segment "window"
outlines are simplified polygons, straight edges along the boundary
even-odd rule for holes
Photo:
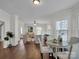
[[[67,45],[67,40],[68,36],[67,32],[68,34],[68,24],[67,20],[60,20],[62,21],[57,21],[56,24],[57,36],[61,35],[60,36],[62,37],[63,45]]]
[[[41,27],[37,27],[36,30],[37,31],[37,35],[41,35],[42,33],[42,28]]]
[[[68,27],[67,22],[68,24],[67,20],[60,20],[62,21],[57,21],[56,24],[56,30],[67,30]]]
[[[51,25],[49,23],[47,26],[47,34],[50,35],[51,35]]]

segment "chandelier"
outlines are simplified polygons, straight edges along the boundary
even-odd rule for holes
[[[40,0],[33,0],[33,4],[38,5],[40,2]]]

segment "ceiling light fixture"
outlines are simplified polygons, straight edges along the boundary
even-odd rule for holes
[[[34,19],[34,25],[36,25],[36,21]]]
[[[37,5],[40,3],[40,0],[33,0],[33,2],[36,6]]]

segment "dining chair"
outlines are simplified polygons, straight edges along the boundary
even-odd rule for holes
[[[40,47],[41,59],[44,59],[44,55],[48,54],[46,55],[51,56],[49,55],[53,56],[53,52],[52,48],[51,48],[48,46],[44,46],[44,45],[43,41],[39,40],[40,43]],[[48,58],[49,58],[49,57],[48,56]],[[53,58],[53,57],[52,56],[52,58]]]
[[[79,38],[75,37],[71,37],[70,41],[69,42],[70,48],[69,52],[68,59],[71,59],[72,56],[71,55],[73,51],[72,51],[75,46],[74,45],[74,44],[78,44],[79,42]],[[77,53],[76,50],[75,52]]]

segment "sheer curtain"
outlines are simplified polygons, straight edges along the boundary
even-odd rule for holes
[[[76,34],[74,36],[79,38],[79,16],[76,15],[76,17],[74,16],[75,17],[75,20],[74,19],[72,25],[75,25],[73,26],[74,30],[72,32]],[[73,44],[72,52],[71,52],[71,59],[79,59],[79,43],[76,44]],[[75,30],[75,31],[74,31]]]
[[[57,36],[59,36],[59,34],[62,38],[63,44],[64,46],[68,44],[67,42],[68,40],[68,21],[66,20],[60,20],[62,21],[57,21],[56,24]]]
[[[78,17],[78,37],[79,35],[79,15]]]

